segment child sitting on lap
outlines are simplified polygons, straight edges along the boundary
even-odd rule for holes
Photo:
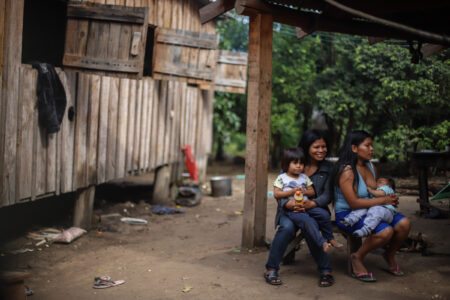
[[[303,194],[303,201],[309,201],[308,198],[315,195],[315,191],[311,179],[303,173],[305,164],[305,157],[302,148],[290,148],[283,151],[282,164],[283,173],[278,176],[274,183],[274,195],[276,199],[285,198],[293,199],[295,194],[299,192]],[[320,228],[322,235],[319,234],[315,241],[320,248],[321,246],[324,252],[329,252],[333,246],[338,248],[342,245],[334,239],[331,220],[327,222],[320,222]],[[290,218],[297,227],[301,227],[302,222],[302,218],[301,214],[309,214],[300,204],[299,207],[293,211],[286,211],[287,216]],[[315,215],[310,214],[311,218],[315,218]],[[323,208],[314,208],[324,210]]]

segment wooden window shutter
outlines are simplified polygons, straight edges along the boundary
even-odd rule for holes
[[[217,57],[218,36],[215,34],[163,28],[157,28],[154,46],[153,66],[152,70],[154,79],[179,80],[194,84],[198,84],[201,88],[207,89],[214,80]]]
[[[234,52],[222,50],[219,53],[219,57],[218,59],[215,80],[215,90],[220,91],[233,93],[246,94],[247,72],[247,52]]]
[[[67,9],[67,25],[65,49],[63,64],[70,67],[126,74],[142,76],[148,25],[148,9],[144,7],[131,7],[90,3],[70,2]]]

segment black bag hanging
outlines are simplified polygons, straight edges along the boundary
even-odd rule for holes
[[[37,89],[39,122],[40,126],[45,128],[48,134],[57,133],[60,129],[60,125],[63,119],[66,106],[67,103],[65,90],[53,66],[47,63],[37,63],[32,64],[33,68],[37,69],[38,71]]]

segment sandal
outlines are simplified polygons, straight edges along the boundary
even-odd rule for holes
[[[365,273],[352,273],[352,277],[361,281],[371,283],[369,282],[374,282],[378,281],[376,279],[371,272],[367,273],[363,272]]]
[[[273,285],[281,285],[282,283],[281,279],[279,277],[278,272],[279,271],[271,269],[273,270],[269,270],[264,273],[264,277],[267,283]]]
[[[406,274],[402,271],[401,271],[397,263],[396,266],[392,268],[386,269],[386,271],[392,275],[397,276],[403,276]]]
[[[333,285],[335,281],[333,276],[330,274],[321,274],[319,280],[319,287],[329,287]]]
[[[390,267],[387,269],[385,269],[386,271],[392,275],[397,276],[403,276],[405,275],[403,271],[401,271],[399,266],[396,262],[394,267]],[[388,264],[389,266],[389,262],[387,258],[386,253],[385,253],[382,255],[384,259]]]
[[[93,288],[100,289],[108,288],[111,287],[123,284],[126,281],[122,280],[118,280],[114,281],[108,276],[102,276],[100,277],[95,277],[94,282]]]

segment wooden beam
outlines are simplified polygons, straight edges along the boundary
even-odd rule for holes
[[[273,20],[272,16],[259,14],[250,18],[249,41],[249,52],[247,106],[247,126],[246,133],[247,139],[245,173],[246,174],[243,224],[242,247],[251,248],[264,245],[265,241],[267,197],[267,185],[271,106],[272,92],[272,28]]]
[[[235,0],[217,0],[214,2],[212,2],[204,6],[199,10],[200,18],[201,23],[204,24],[212,20],[222,14],[232,9],[233,9]]]
[[[74,211],[74,215],[73,226],[82,228],[86,230],[90,230],[92,225],[93,208],[94,204],[95,190],[95,186],[90,186],[90,187],[83,189],[78,190],[76,193],[76,197]]]
[[[67,8],[67,17],[71,18],[86,19],[92,20],[93,19],[103,21],[111,21],[128,23],[143,24],[146,20],[146,12],[145,8],[139,9],[135,8],[131,9],[126,7],[120,6],[105,5],[97,6],[94,4],[85,5],[87,4],[70,4]]]

